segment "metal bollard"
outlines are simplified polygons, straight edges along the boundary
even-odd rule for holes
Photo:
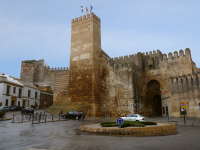
[[[107,114],[107,119],[109,122],[109,114]]]
[[[184,124],[186,124],[185,113],[184,115]]]
[[[40,113],[38,121],[39,124],[40,122],[41,113]]]
[[[81,118],[82,126],[83,124],[83,115]]]
[[[169,125],[170,116],[169,113],[167,116],[168,122]]]
[[[52,123],[53,121],[53,113],[52,115]]]
[[[45,123],[46,121],[46,116],[48,115],[45,115]]]
[[[37,118],[37,114],[38,114],[36,111],[35,118],[35,122]]]
[[[32,125],[34,121],[34,114],[33,112],[32,119]]]
[[[59,115],[59,122],[60,120],[60,113]]]

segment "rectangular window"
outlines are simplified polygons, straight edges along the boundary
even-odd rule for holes
[[[30,97],[31,93],[30,89],[29,91],[28,89],[28,97]]]
[[[16,87],[13,87],[13,93],[16,93]]]
[[[165,107],[163,107],[163,114],[165,114]]]
[[[8,106],[8,99],[6,99],[6,106]]]
[[[18,96],[19,98],[22,97],[22,89],[19,89],[19,95]]]
[[[29,99],[28,102],[28,106],[26,107],[29,107]]]
[[[18,101],[18,106],[20,106],[20,101]]]
[[[35,98],[37,98],[37,92],[35,92]]]
[[[7,85],[7,90],[6,94],[9,95],[10,95],[10,86]]]

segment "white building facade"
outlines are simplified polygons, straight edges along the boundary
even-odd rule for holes
[[[11,106],[18,105],[24,107],[39,106],[40,102],[40,90],[37,88],[35,86],[24,83],[21,81],[9,76],[10,75],[0,75],[0,105],[5,106]]]

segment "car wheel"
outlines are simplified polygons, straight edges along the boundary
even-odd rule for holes
[[[67,117],[63,116],[61,117],[64,119]]]
[[[136,120],[136,122],[139,122],[139,120]]]

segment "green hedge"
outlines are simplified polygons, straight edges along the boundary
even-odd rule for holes
[[[109,124],[113,124],[117,122],[104,122],[100,124],[102,125]]]
[[[121,128],[130,127],[130,126],[145,127],[145,125],[157,125],[157,123],[153,122],[143,122],[129,121],[124,121],[124,123],[125,124],[121,125]],[[105,122],[100,124],[102,125],[100,126],[105,127],[114,127],[119,126],[116,122]]]
[[[0,118],[4,118],[2,117],[4,116],[6,112],[0,111]]]
[[[141,122],[142,124],[147,125],[157,125],[157,123],[153,122]]]

